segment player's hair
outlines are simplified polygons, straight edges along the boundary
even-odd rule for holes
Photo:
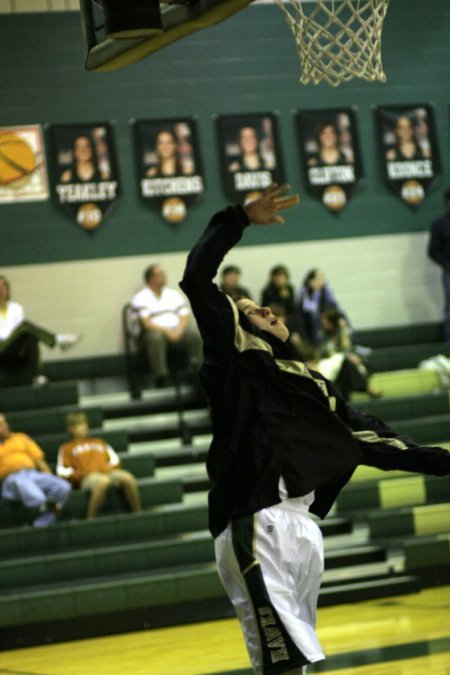
[[[66,426],[69,428],[77,425],[83,423],[88,423],[88,419],[85,413],[81,412],[74,412],[66,415]]]
[[[6,288],[6,298],[9,302],[11,295],[11,286],[9,281],[5,276],[0,274],[0,281],[4,281],[3,282]]]
[[[239,300],[245,299],[252,300],[252,299],[249,294],[244,291],[246,290],[240,289],[232,294],[232,298],[235,303]]]

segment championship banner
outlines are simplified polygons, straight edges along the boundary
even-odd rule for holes
[[[405,203],[412,207],[418,206],[424,199],[427,192],[436,178],[440,175],[441,169],[436,135],[435,131],[432,106],[428,104],[416,104],[418,105],[377,107],[375,111],[378,131],[378,139],[386,181]]]
[[[350,108],[338,109],[306,110],[297,112],[297,121],[300,143],[302,163],[309,191],[319,199],[332,212],[337,214],[344,208],[363,178],[363,172],[354,111]]]
[[[205,189],[205,182],[202,175],[195,120],[190,118],[160,120],[144,120],[134,121],[137,162],[141,196],[149,205],[156,206],[161,212],[165,220],[176,225],[185,219],[188,207],[202,195]]]
[[[42,201],[48,199],[49,195],[47,172],[45,158],[42,130],[40,125],[0,127],[0,203],[11,203],[29,201]]]
[[[284,172],[278,136],[277,117],[274,113],[222,115],[217,117],[217,128],[222,174],[225,191],[233,198],[245,203],[260,195],[272,182],[284,183]]]
[[[52,193],[63,210],[71,215],[82,228],[88,231],[94,230],[101,224],[118,197],[119,193],[118,173],[111,127],[109,123],[94,123],[92,124],[51,125],[48,129],[49,153],[52,181]]]

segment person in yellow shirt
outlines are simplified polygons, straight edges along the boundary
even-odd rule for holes
[[[42,450],[29,436],[23,433],[12,433],[5,416],[0,413],[0,465],[1,497],[7,500],[20,502],[29,509],[37,509],[39,513],[31,524],[36,527],[47,527],[55,522],[70,494],[72,488],[68,482],[52,474],[51,470],[46,461]]]
[[[129,472],[120,468],[120,460],[113,448],[100,438],[90,436],[87,416],[82,411],[68,414],[66,420],[67,430],[73,438],[61,446],[59,450],[57,464],[57,474],[61,477],[69,480],[74,487],[80,487],[90,493],[86,516],[87,520],[95,517],[103,504],[108,490],[112,487],[116,487],[122,490],[131,511],[136,512],[141,510],[141,505],[139,491],[134,476]]]

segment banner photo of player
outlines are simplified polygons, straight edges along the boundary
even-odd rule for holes
[[[441,169],[432,106],[428,104],[419,104],[404,106],[380,106],[375,109],[378,133],[378,139],[386,181],[405,203],[412,207],[418,206],[424,199],[426,194],[436,179],[441,174]]]
[[[178,119],[140,120],[134,121],[140,190],[142,198],[151,205],[157,205],[164,219],[171,224],[178,224],[185,219],[188,207],[204,193],[205,183],[202,173],[197,139],[196,122],[193,118]]]
[[[300,143],[302,163],[308,189],[313,194],[332,212],[337,214],[344,208],[363,178],[363,173],[354,110],[350,108],[340,109],[303,110],[297,112],[297,121]]]
[[[273,182],[284,183],[284,172],[278,136],[277,117],[275,113],[260,113],[258,114],[243,114],[221,115],[217,117],[217,128],[223,180],[225,191],[233,198],[245,203],[257,197]]]
[[[48,181],[42,130],[40,125],[0,127],[0,204],[29,201],[42,201],[48,199],[49,195]]]
[[[93,123],[89,124],[54,125],[48,126],[49,152],[52,180],[52,192],[56,200],[65,212],[69,213],[84,230],[93,231],[101,224],[119,196],[119,183],[112,131],[110,123]]]

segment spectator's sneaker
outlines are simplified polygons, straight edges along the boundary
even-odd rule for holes
[[[78,343],[81,338],[81,334],[58,334],[56,337],[56,344],[61,350],[65,351],[72,348],[76,344]]]
[[[33,527],[47,527],[53,525],[57,519],[57,515],[54,513],[46,511],[35,518],[32,524]]]
[[[32,385],[33,387],[37,388],[41,388],[47,386],[49,382],[48,378],[44,375],[41,374],[33,378]]]

